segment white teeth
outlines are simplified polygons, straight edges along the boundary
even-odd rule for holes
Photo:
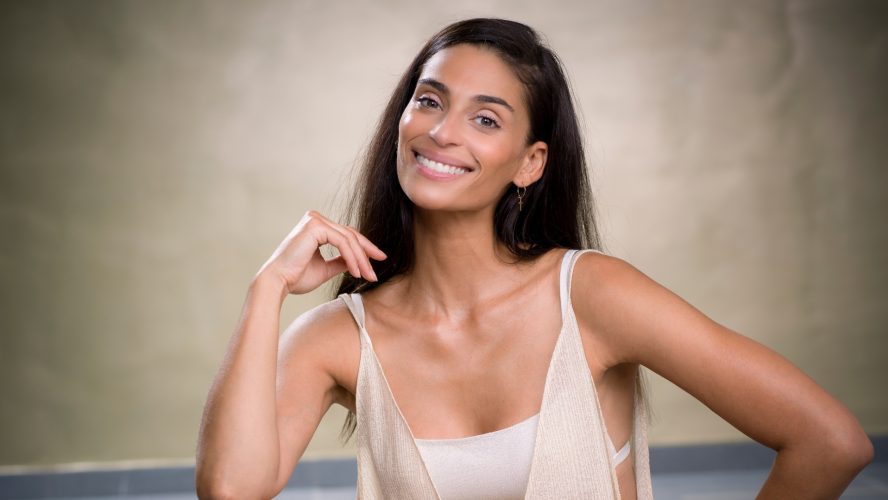
[[[461,175],[469,172],[470,170],[459,167],[456,167],[439,163],[428,159],[418,154],[416,156],[418,161],[423,165],[435,171],[443,173],[447,173],[455,175]]]

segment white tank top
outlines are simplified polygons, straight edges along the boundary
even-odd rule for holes
[[[441,500],[507,500],[524,499],[531,470],[540,413],[518,424],[501,430],[466,438],[446,439],[414,439],[431,478],[437,489]],[[575,250],[568,250],[563,258],[560,275],[560,299],[563,322],[568,303],[566,299],[569,264]],[[613,443],[608,436],[608,443],[614,456],[614,468],[631,454],[629,440],[618,453]],[[354,304],[363,318],[363,304],[359,294],[353,294]]]
[[[531,469],[539,414],[525,421],[502,430],[465,438],[429,440],[415,439],[418,448],[442,500],[508,500],[524,498]],[[630,455],[629,440],[618,453],[609,439],[610,446],[615,456],[615,467]]]

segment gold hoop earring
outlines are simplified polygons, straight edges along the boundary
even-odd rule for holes
[[[519,187],[517,188],[519,207],[519,211],[521,211],[523,204],[522,198],[526,193],[526,187]],[[522,193],[521,189],[525,190]]]

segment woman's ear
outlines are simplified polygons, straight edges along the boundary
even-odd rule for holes
[[[548,145],[543,142],[539,141],[527,147],[524,157],[522,157],[520,169],[513,179],[513,183],[517,186],[521,187],[525,187],[537,181],[542,175],[546,166],[548,150]]]

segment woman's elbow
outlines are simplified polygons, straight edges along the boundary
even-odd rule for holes
[[[844,425],[834,426],[827,435],[830,453],[839,468],[849,471],[855,475],[870,463],[874,456],[873,444],[856,419],[852,417]]]
[[[230,488],[223,486],[215,486],[205,487],[198,486],[196,490],[197,496],[199,500],[268,500],[274,497],[251,492],[242,491],[236,488]]]
[[[196,493],[199,500],[267,500],[276,496],[264,491],[257,491],[255,488],[247,487],[228,481],[216,478],[211,479],[207,478],[202,478],[198,476],[196,479]]]
[[[872,443],[868,437],[864,433],[863,439],[859,439],[851,443],[845,445],[843,457],[850,468],[858,472],[872,462],[874,455],[874,448]]]
[[[242,491],[230,482],[200,474],[200,469],[196,475],[196,493],[199,500],[233,500],[239,498],[245,498]]]
[[[197,482],[196,487],[196,493],[199,500],[232,500],[238,497],[235,490],[220,484],[216,484],[203,482]]]

